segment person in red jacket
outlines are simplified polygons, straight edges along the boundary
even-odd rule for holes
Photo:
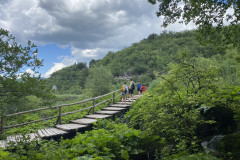
[[[142,86],[142,91],[144,95],[146,88],[144,84]]]

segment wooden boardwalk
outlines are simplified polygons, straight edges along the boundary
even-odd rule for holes
[[[62,137],[71,137],[71,135],[75,135],[77,131],[78,132],[83,132],[87,130],[90,130],[94,122],[96,122],[98,118],[99,119],[114,118],[114,117],[126,112],[130,107],[132,103],[132,101],[128,99],[127,100],[126,104],[122,102],[117,102],[114,104],[112,104],[105,108],[102,108],[101,111],[96,111],[95,114],[87,115],[84,118],[75,120],[71,120],[69,124],[65,124],[57,125],[53,128],[40,129],[35,133],[31,133],[24,136],[22,135],[8,136],[6,140],[1,140],[0,143],[0,147],[4,148],[10,144],[10,143],[14,143],[16,145],[18,142],[23,141],[31,141],[45,139],[58,139]],[[138,99],[141,96],[134,96],[134,100]]]

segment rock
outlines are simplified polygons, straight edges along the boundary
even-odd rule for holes
[[[221,140],[224,136],[225,135],[219,135],[215,136],[211,139],[207,145],[207,149],[208,148],[212,150],[217,150],[218,147]]]
[[[203,141],[202,143],[201,141],[201,146],[202,146],[205,152],[209,151],[208,147],[207,146],[209,142],[207,141]]]

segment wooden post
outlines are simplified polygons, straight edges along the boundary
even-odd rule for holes
[[[1,117],[1,126],[0,131],[1,129],[1,134],[3,134],[4,130],[4,119],[5,118]]]
[[[115,102],[115,91],[113,94],[113,105]]]
[[[95,99],[93,99],[93,115],[95,112]]]
[[[59,119],[59,124],[62,124],[62,107],[59,107],[59,116],[58,121]]]

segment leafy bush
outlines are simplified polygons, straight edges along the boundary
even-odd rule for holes
[[[74,139],[61,140],[61,142],[52,141],[48,141],[32,142],[27,144],[25,143],[20,144],[16,147],[12,146],[8,147],[9,151],[14,151],[10,154],[9,152],[5,152],[2,156],[9,155],[4,157],[11,159],[12,158],[17,160],[20,159],[29,159],[40,160],[44,159],[47,160],[70,159],[117,159],[115,160],[124,159],[133,159],[142,153],[141,147],[140,143],[144,140],[144,136],[140,131],[133,129],[129,128],[126,124],[117,124],[114,122],[100,121],[94,130],[87,132],[84,134],[78,134]],[[102,128],[104,125],[106,129]]]
[[[214,65],[206,65],[211,63],[210,59],[198,58],[193,58],[189,57],[187,52],[181,52],[176,63],[169,64],[170,70],[166,75],[161,76],[162,80],[159,84],[153,91],[148,93],[142,98],[138,102],[128,113],[126,117],[127,120],[132,127],[143,130],[149,137],[155,137],[156,141],[153,146],[157,148],[150,148],[153,152],[156,150],[160,158],[165,157],[169,155],[178,153],[183,151],[191,153],[196,153],[201,149],[197,135],[197,126],[202,123],[215,123],[215,120],[221,119],[223,116],[216,119],[205,119],[200,115],[199,108],[202,106],[207,106],[218,107],[219,110],[224,106],[229,110],[233,109],[236,120],[239,113],[238,109],[240,97],[236,93],[238,87],[230,86],[219,81],[218,76],[219,68]],[[223,126],[229,125],[222,122],[215,124],[219,126],[215,133],[223,132]],[[235,122],[231,121],[232,125]],[[232,128],[231,132],[235,130]]]
[[[223,137],[223,139],[221,140],[219,149],[224,158],[228,159],[232,159],[234,160],[239,158],[240,156],[240,151],[239,153],[240,145],[240,133],[237,133],[233,134],[229,134]]]

